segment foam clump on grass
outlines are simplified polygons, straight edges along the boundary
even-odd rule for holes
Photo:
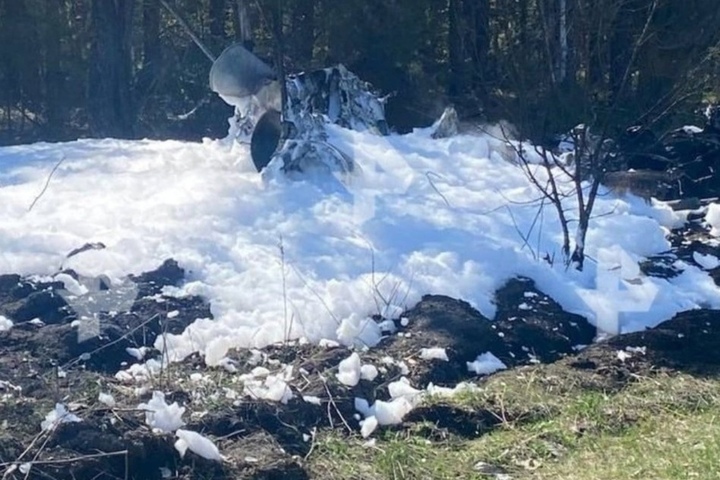
[[[414,388],[406,377],[402,377],[399,381],[389,383],[388,388],[391,397],[389,401],[377,400],[371,405],[365,398],[355,398],[354,404],[355,408],[365,419],[360,422],[361,428],[361,435],[365,438],[369,437],[379,426],[400,424],[408,413],[420,405],[426,398],[434,396],[448,398],[464,392],[476,390],[478,386],[465,382],[461,382],[453,388],[435,386],[431,383],[423,390]]]
[[[125,370],[120,370],[115,374],[115,378],[120,381],[126,383],[138,382],[139,383],[151,381],[159,375],[163,369],[163,362],[157,359],[150,359],[143,363],[137,363],[132,365]]]
[[[362,364],[361,359],[358,353],[354,352],[348,357],[340,362],[338,368],[339,370],[336,376],[339,382],[346,386],[353,387],[357,385],[361,380],[372,381],[377,377],[379,373],[378,369],[374,365],[366,364]]]
[[[412,387],[409,381],[406,377],[401,377],[399,381],[391,382],[388,386],[388,390],[392,399],[404,397],[410,400],[415,404],[423,393],[423,391]]]
[[[185,425],[182,416],[185,412],[185,408],[179,406],[177,402],[167,405],[164,393],[155,391],[150,402],[138,404],[138,409],[145,410],[145,414],[146,424],[156,431],[167,433],[172,432]]]
[[[178,438],[174,446],[182,458],[188,449],[199,456],[209,460],[222,461],[223,458],[215,444],[208,438],[196,432],[188,430],[179,429],[175,432]]]
[[[452,397],[461,393],[466,392],[478,391],[478,386],[474,384],[466,382],[461,382],[452,388],[439,386],[429,383],[425,390],[429,396],[443,397]]]
[[[114,398],[111,394],[107,393],[101,392],[98,397],[98,401],[103,404],[111,408],[115,407],[116,406],[116,402]]]
[[[360,422],[361,426],[361,435],[363,438],[367,438],[377,429],[378,425],[378,421],[375,416],[371,415],[364,420]]]
[[[64,423],[79,422],[83,420],[74,414],[69,412],[64,404],[57,403],[54,409],[47,414],[44,421],[41,422],[41,429],[44,431],[48,431],[56,428],[58,424]]]
[[[374,365],[366,364],[361,366],[361,379],[373,382],[377,377],[379,373],[378,369]]]
[[[378,425],[393,425],[401,423],[406,415],[415,407],[414,403],[406,397],[399,397],[389,401],[377,400],[371,408],[372,414],[377,420]]]
[[[339,382],[350,387],[356,386],[360,380],[362,372],[361,360],[358,354],[354,351],[350,356],[339,363],[337,378]]]
[[[711,233],[713,236],[720,237],[720,204],[713,203],[708,206],[708,210],[705,218],[708,224],[711,228]]]
[[[360,398],[355,398],[355,409],[365,417],[363,425],[361,433],[365,436],[369,436],[375,429],[377,425],[392,425],[401,423],[406,415],[419,404],[423,397],[424,392],[412,387],[407,379],[404,377],[398,381],[389,383],[388,387],[391,398],[390,401],[376,400],[371,406],[367,400]]]
[[[342,320],[336,332],[338,340],[343,344],[347,346],[366,347],[375,347],[381,340],[383,335],[379,324],[369,317],[361,317],[352,313],[349,317]]]
[[[490,351],[477,356],[476,360],[472,362],[466,362],[467,364],[468,371],[472,372],[478,375],[488,375],[496,372],[497,371],[507,369],[506,365],[494,355]]]
[[[449,361],[449,359],[446,350],[443,348],[422,348],[420,355],[421,359],[426,360],[435,360]]]
[[[240,379],[244,385],[244,394],[254,399],[265,400],[287,404],[294,396],[291,389],[288,384],[292,378],[293,370],[292,366],[287,366],[283,371],[277,374],[273,374],[264,367],[257,367],[249,374],[240,375]]]

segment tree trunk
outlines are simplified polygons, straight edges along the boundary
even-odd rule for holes
[[[64,106],[66,100],[63,96],[65,89],[65,76],[62,70],[61,63],[62,53],[61,44],[58,40],[63,32],[65,14],[61,0],[46,1],[44,14],[47,20],[44,42],[45,46],[45,72],[44,79],[48,128],[51,138],[60,133],[65,126],[66,112]]]
[[[128,138],[133,137],[134,117],[131,92],[131,57],[130,44],[132,17],[134,0],[93,0],[91,6],[91,15],[93,38],[89,65],[88,106],[92,130],[95,135]]]
[[[461,0],[449,0],[448,17],[448,44],[449,66],[450,74],[448,84],[448,95],[452,101],[457,101],[463,92],[465,85],[465,72],[464,63],[465,57],[463,37],[463,30],[461,24]]]
[[[488,57],[490,46],[489,5],[489,0],[477,0],[473,2],[465,1],[463,6],[464,10],[464,17],[468,20],[470,28],[466,28],[466,48],[470,54],[470,59],[472,63],[473,85],[474,88],[484,92],[484,83],[490,77],[489,72]]]
[[[248,0],[235,0],[233,4],[235,35],[235,39],[243,44],[246,49],[252,52],[254,48],[253,36],[252,32],[248,6]]]
[[[213,40],[213,44],[220,45],[223,43],[225,36],[225,0],[210,0],[209,5],[210,33]]]
[[[291,32],[295,51],[294,60],[302,68],[307,68],[311,63],[313,58],[315,38],[315,0],[296,0],[292,16]]]
[[[559,0],[558,10],[559,8],[559,26],[558,30],[559,34],[559,48],[558,71],[558,79],[559,83],[565,83],[567,79],[568,75],[569,48],[568,41],[568,17],[567,0]]]
[[[556,55],[555,48],[558,43],[554,41],[556,37],[555,28],[558,24],[555,20],[556,15],[555,8],[555,0],[537,0],[537,6],[545,51],[547,66],[550,77],[550,83],[554,86],[558,84]]]
[[[143,7],[142,21],[143,31],[143,59],[142,66],[143,70],[150,70],[157,69],[160,59],[161,54],[160,43],[160,24],[161,20],[160,5],[156,0],[144,0]]]
[[[618,95],[622,92],[620,92],[625,74],[631,60],[634,45],[633,38],[633,24],[636,23],[634,10],[637,6],[631,5],[629,1],[623,1],[618,10],[613,26],[609,43],[610,62],[609,67],[609,89],[613,103],[619,101]]]
[[[529,11],[528,0],[519,0],[517,8],[520,25],[519,27],[520,31],[518,32],[519,40],[521,46],[525,47],[529,45],[528,38],[528,34],[530,25],[528,25]]]
[[[490,71],[490,67],[488,63],[490,47],[490,39],[491,35],[490,26],[490,9],[489,0],[479,0],[476,5],[475,18],[475,32],[476,54],[476,63],[479,68],[481,80],[486,80],[493,76]]]
[[[140,97],[146,97],[151,89],[160,72],[162,57],[160,38],[160,25],[161,21],[160,4],[155,0],[143,0],[142,11],[142,66],[137,78],[137,90]]]

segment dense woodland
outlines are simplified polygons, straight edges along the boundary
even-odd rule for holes
[[[695,119],[703,102],[713,101],[720,90],[720,8],[715,0],[19,0],[0,0],[0,144],[47,140],[64,140],[90,136],[109,136],[125,138],[194,138],[225,135],[232,110],[208,89],[209,58],[238,40],[274,66],[280,61],[288,74],[341,62],[384,94],[392,94],[387,106],[388,120],[399,131],[431,123],[448,103],[455,105],[463,119],[509,119],[527,136],[536,140],[584,122],[617,129],[639,122],[662,129]],[[207,56],[193,41],[183,21],[209,50]]]

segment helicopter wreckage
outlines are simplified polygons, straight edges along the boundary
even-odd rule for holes
[[[385,99],[372,92],[370,85],[360,79],[341,64],[318,70],[288,75],[285,79],[285,100],[279,77],[273,69],[240,44],[230,45],[214,62],[209,75],[210,87],[227,103],[235,107],[235,114],[230,120],[229,136],[241,142],[249,141],[252,160],[259,173],[271,164],[285,171],[303,171],[313,165],[324,165],[333,171],[350,172],[354,169],[353,159],[328,141],[327,124],[333,124],[359,131],[369,131],[378,135],[388,135],[389,130],[384,111]]]

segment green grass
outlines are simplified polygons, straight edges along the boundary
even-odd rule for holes
[[[319,435],[316,446],[308,460],[312,478],[345,480],[354,479],[491,479],[474,468],[478,462],[496,467],[514,479],[576,479],[580,480],[647,479],[703,479],[720,478],[720,380],[695,378],[684,374],[665,374],[642,378],[618,391],[587,388],[591,381],[563,366],[541,366],[500,375],[491,379],[482,390],[463,394],[451,401],[454,405],[470,412],[486,409],[504,421],[490,432],[472,439],[455,436],[426,435],[434,426],[414,425],[392,431],[376,432],[375,446],[363,446],[363,439],[343,437],[340,433],[325,432]],[[446,401],[435,399],[429,403]]]
[[[662,414],[653,419],[646,419],[619,435],[609,435],[589,436],[575,446],[563,461],[550,463],[533,478],[574,478],[611,480],[616,479],[679,479],[690,478],[703,479],[720,478],[720,418],[717,412],[702,412],[691,414]]]

